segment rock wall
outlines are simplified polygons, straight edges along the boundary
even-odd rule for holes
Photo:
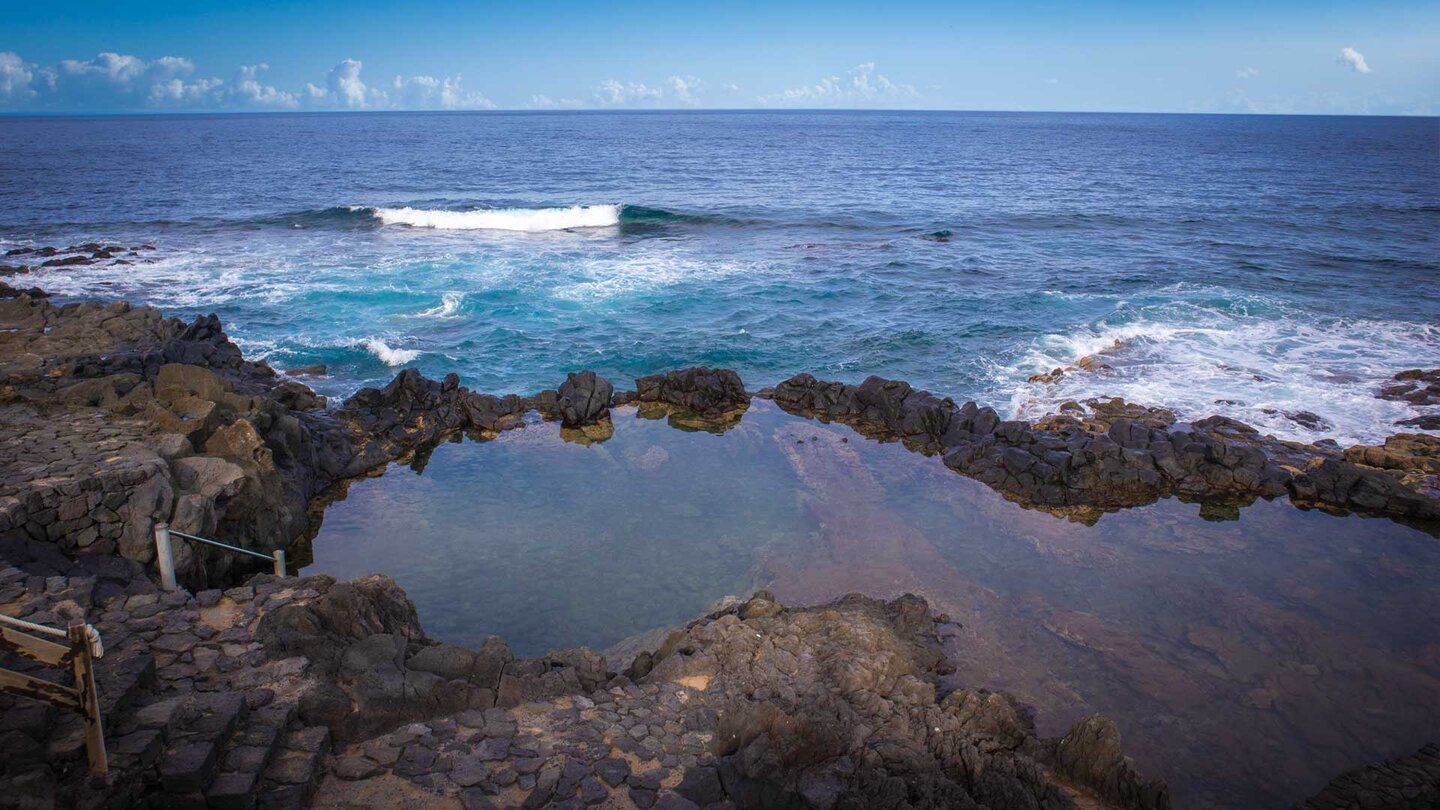
[[[352,443],[310,389],[280,377],[263,364],[245,361],[213,316],[186,324],[146,307],[81,303],[57,307],[45,299],[21,293],[0,302],[0,456],[6,473],[0,488],[0,536],[50,539],[68,551],[112,552],[147,564],[153,560],[153,525],[167,520],[174,528],[265,552],[283,546],[304,529],[309,500],[343,473],[353,455]],[[177,541],[177,568],[189,582],[224,578],[243,558]]]

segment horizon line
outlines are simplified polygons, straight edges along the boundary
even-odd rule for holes
[[[864,113],[883,114],[906,113],[937,114],[950,113],[973,114],[1050,115],[1138,115],[1193,116],[1353,118],[1408,118],[1429,119],[1440,118],[1438,113],[1293,113],[1234,111],[1080,110],[963,109],[959,108],[844,108],[828,107],[808,108],[796,107],[776,108],[754,107],[718,108],[636,108],[618,109],[596,108],[540,109],[522,107],[498,108],[476,109],[423,109],[405,110],[383,109],[283,110],[203,110],[53,111],[0,111],[0,118],[188,117],[255,116],[444,114],[452,115],[497,114],[503,115],[524,114],[553,115],[578,114],[691,114],[757,113],[772,114],[801,113]]]

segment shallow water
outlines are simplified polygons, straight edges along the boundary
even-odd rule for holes
[[[1375,441],[1416,410],[1372,397],[1378,383],[1403,368],[1440,365],[1440,163],[1433,118],[937,113],[699,113],[381,114],[0,119],[0,251],[25,243],[154,242],[153,264],[44,269],[35,281],[53,292],[151,302],[178,316],[217,312],[246,351],[279,367],[328,363],[333,377],[312,382],[328,395],[344,395],[411,365],[436,378],[455,370],[477,391],[529,393],[558,384],[566,372],[589,366],[617,381],[694,364],[732,366],[756,389],[803,371],[853,383],[875,373],[1030,416],[1071,398],[1110,394],[1175,408],[1192,418],[1219,412],[1291,438]],[[1055,387],[1027,383],[1027,377],[1112,346],[1107,373],[1070,375]],[[1311,430],[1284,413],[1310,410],[1328,423]]]
[[[958,684],[1008,689],[1036,709],[1042,732],[1055,735],[1091,711],[1113,717],[1142,769],[1169,781],[1180,806],[1282,807],[1307,796],[1347,767],[1414,750],[1440,727],[1440,540],[1397,523],[1300,511],[1283,501],[1257,502],[1226,523],[1200,520],[1197,506],[1172,500],[1111,514],[1090,527],[1028,510],[898,444],[867,440],[847,428],[793,417],[758,399],[737,427],[722,435],[686,432],[618,408],[614,439],[588,447],[566,442],[555,424],[535,423],[491,441],[442,444],[419,475],[404,466],[356,483],[325,514],[308,571],[351,577],[380,570],[395,577],[416,602],[426,629],[437,638],[471,645],[496,632],[526,655],[575,644],[603,648],[631,635],[689,620],[721,597],[767,586],[791,604],[820,602],[854,590],[882,597],[918,592],[963,625],[949,646]]]

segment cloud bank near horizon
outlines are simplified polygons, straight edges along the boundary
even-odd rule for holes
[[[20,111],[271,110],[441,110],[492,109],[498,106],[482,93],[464,88],[461,76],[398,75],[389,81],[373,82],[362,76],[363,62],[352,58],[343,59],[318,82],[307,82],[297,90],[282,89],[263,80],[268,64],[241,65],[229,79],[200,76],[189,58],[166,56],[151,60],[114,52],[103,52],[88,60],[64,60],[47,67],[27,62],[16,52],[0,52],[0,108]],[[715,100],[769,107],[912,106],[922,96],[912,85],[896,82],[877,72],[873,61],[852,67],[846,74],[823,77],[816,83],[746,98],[734,83],[720,83],[713,94],[707,82],[691,74],[674,74],[657,83],[609,78],[599,82],[587,97],[573,98],[534,94],[523,107],[532,109],[697,108]]]
[[[501,107],[483,92],[466,86],[461,75],[394,75],[387,79],[364,73],[364,62],[346,57],[323,75],[287,88],[267,80],[267,63],[241,65],[227,78],[203,74],[189,57],[167,56],[151,59],[106,50],[89,59],[63,59],[51,65],[36,65],[13,51],[0,51],[0,112],[134,112],[396,110],[481,110]],[[572,95],[520,94],[524,88],[510,88],[509,98],[527,100],[504,105],[510,109],[843,108],[912,108],[944,106],[945,88],[928,81],[918,86],[882,73],[872,60],[807,83],[768,92],[744,90],[733,82],[707,79],[681,72],[641,80],[607,77]],[[1223,68],[1220,74],[1256,89],[1248,92],[1235,85],[1227,95],[1176,106],[1179,110],[1216,112],[1364,114],[1407,110],[1402,100],[1374,92],[1360,93],[1324,89],[1287,93],[1253,65]],[[1348,46],[1332,52],[1336,75],[1361,74],[1354,81],[1374,82],[1372,67],[1362,52]],[[1434,114],[1434,103],[1409,104],[1409,113]],[[1058,88],[1061,80],[1049,77],[1043,84]],[[1058,100],[1073,87],[1069,82],[1059,91]]]
[[[463,88],[461,75],[436,77],[427,75],[396,76],[388,82],[368,83],[361,75],[363,62],[347,58],[332,68],[319,84],[308,83],[298,91],[283,90],[262,81],[268,64],[241,65],[229,79],[199,76],[191,59],[169,55],[148,61],[132,55],[104,51],[90,60],[63,60],[52,66],[40,66],[27,62],[14,52],[0,52],[0,108],[30,111],[123,110],[358,110],[487,109],[496,106],[483,94]]]

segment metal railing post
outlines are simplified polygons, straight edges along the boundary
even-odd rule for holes
[[[286,576],[286,552],[282,549],[277,549],[273,552],[274,562],[274,574],[278,577],[282,577]]]
[[[169,528],[167,522],[157,522],[154,527],[157,561],[162,582],[162,588],[167,591],[176,590],[178,586],[176,580],[171,540]]]

